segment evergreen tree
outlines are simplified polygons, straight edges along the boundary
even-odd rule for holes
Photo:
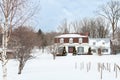
[[[65,46],[63,48],[62,56],[66,56],[67,54]]]
[[[77,54],[76,49],[77,48],[73,47],[73,55],[76,55]]]
[[[37,35],[38,33],[38,42],[40,43],[36,44],[40,47],[38,48],[42,48],[44,52],[44,47],[47,46],[47,43],[45,35],[41,29],[39,29]]]
[[[39,29],[38,32],[38,36],[42,35],[42,33],[43,33],[41,29]]]
[[[92,55],[91,51],[91,47],[89,47],[88,50],[88,55]]]

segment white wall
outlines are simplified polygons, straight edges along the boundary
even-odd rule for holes
[[[84,54],[87,54],[89,46],[88,43],[78,44],[80,43],[70,43],[72,44],[68,43],[63,43],[65,44],[60,45],[61,47],[65,46],[66,48],[67,54],[68,52],[68,47],[71,46],[75,46],[75,47],[78,52],[78,47],[84,47]]]

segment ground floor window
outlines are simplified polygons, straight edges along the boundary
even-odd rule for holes
[[[78,54],[84,54],[84,47],[78,47]]]
[[[102,52],[108,52],[108,49],[102,49]]]
[[[95,49],[90,50],[94,53],[98,52],[95,50],[97,49]]]
[[[59,47],[58,49],[58,53],[62,53],[63,51],[63,47]]]

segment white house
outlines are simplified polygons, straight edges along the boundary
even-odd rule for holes
[[[101,49],[101,54],[111,54],[111,49],[110,45],[111,47],[110,40],[109,38],[89,38],[89,46],[91,47],[93,55],[94,54],[98,54],[98,49]]]

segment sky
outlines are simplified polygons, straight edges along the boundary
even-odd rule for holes
[[[33,18],[35,18],[33,24],[36,29],[40,29],[46,32],[55,31],[56,31],[58,26],[66,19],[68,22],[73,21],[78,21],[84,18],[88,18],[97,16],[98,14],[95,12],[100,9],[98,8],[104,4],[107,4],[105,3],[112,0],[35,0],[37,1],[35,2],[40,1],[40,10],[39,14],[38,14]]]

